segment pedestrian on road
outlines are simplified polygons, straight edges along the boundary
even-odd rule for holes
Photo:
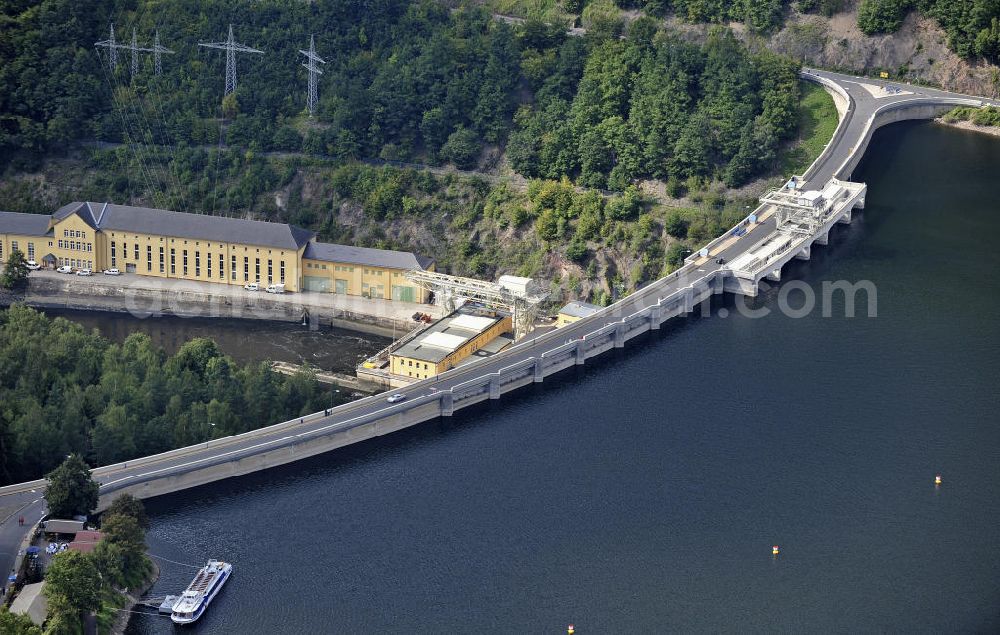
[[[19,518],[19,526],[23,526],[24,524],[24,517],[22,514]]]

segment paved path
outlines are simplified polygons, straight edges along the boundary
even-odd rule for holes
[[[138,292],[166,292],[172,300],[170,304],[159,308],[178,315],[205,317],[237,317],[271,319],[271,314],[265,309],[269,306],[302,307],[315,314],[322,315],[349,313],[394,321],[412,327],[412,315],[417,312],[427,313],[439,318],[445,312],[438,306],[341,294],[305,291],[271,295],[262,290],[254,292],[248,291],[240,285],[183,280],[125,273],[118,276],[109,276],[99,273],[87,277],[57,273],[48,269],[31,272],[30,277],[65,284],[82,295],[93,296],[94,301],[125,309],[140,317],[146,317],[154,304]],[[201,298],[211,296],[212,301],[206,302]],[[46,299],[45,295],[39,295],[36,300]],[[29,288],[29,299],[33,297]],[[263,309],[255,313],[255,308]]]

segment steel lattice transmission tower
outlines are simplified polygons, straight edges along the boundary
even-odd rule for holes
[[[318,75],[322,75],[322,70],[316,64],[317,62],[323,64],[327,63],[323,59],[316,54],[315,49],[314,36],[311,35],[310,42],[310,46],[309,51],[299,50],[300,53],[306,56],[307,62],[302,64],[308,71],[308,91],[307,104],[309,116],[313,117],[318,101]]]
[[[137,41],[137,33],[135,28],[132,29],[131,43],[127,45],[118,43],[115,38],[114,29],[112,23],[109,39],[95,43],[95,47],[101,47],[109,49],[109,63],[112,73],[116,70],[118,49],[127,49],[131,51],[131,61],[130,70],[133,81],[139,70],[139,53],[154,52],[154,63],[157,76],[162,73],[162,65],[160,59],[161,53],[174,53],[170,49],[160,46],[158,32],[156,34],[156,42],[153,48],[139,47]]]
[[[117,65],[117,49],[122,47],[116,43],[116,42],[113,22],[110,27],[110,35],[109,39],[100,41],[95,43],[95,47],[104,47],[109,49],[109,64],[112,74],[115,70]]]
[[[236,53],[250,53],[263,54],[263,51],[241,44],[235,43],[232,26],[230,23],[227,42],[198,43],[198,46],[209,48],[220,49],[226,51],[226,74],[225,79],[226,83],[225,92],[225,96],[235,91],[236,85]]]
[[[133,80],[138,72],[139,61],[138,63],[140,50],[152,52],[152,49],[147,49],[138,47],[137,42],[137,35],[136,28],[133,27],[132,32],[131,46],[129,47],[131,51],[131,59],[130,76]]]
[[[154,54],[154,71],[157,76],[162,75],[162,70],[161,53],[173,54],[173,51],[160,45],[160,42],[158,30],[156,30],[155,34],[153,50]]]

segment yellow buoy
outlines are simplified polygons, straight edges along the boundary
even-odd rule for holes
[[[773,547],[772,545],[772,554],[776,556],[777,555],[779,555],[780,551],[779,547],[778,545],[774,545]]]
[[[942,484],[942,478],[940,474],[939,474],[935,476],[935,485],[939,486],[940,485]]]

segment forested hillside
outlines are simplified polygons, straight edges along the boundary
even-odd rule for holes
[[[59,464],[69,452],[87,457],[92,465],[103,465],[245,431],[330,407],[334,393],[320,388],[313,377],[305,373],[289,377],[275,373],[265,364],[240,367],[210,340],[192,339],[170,358],[143,334],[132,334],[119,346],[62,318],[50,319],[32,309],[16,305],[0,313],[0,483],[11,483],[37,478]]]
[[[0,95],[0,149],[17,166],[78,139],[197,146],[223,142],[256,151],[300,151],[337,157],[449,162],[463,168],[479,164],[484,147],[503,149],[511,132],[515,138],[510,164],[526,176],[571,177],[588,186],[622,189],[633,179],[719,175],[734,185],[770,166],[774,148],[794,128],[797,88],[795,63],[766,53],[750,53],[725,30],[715,34],[702,46],[682,42],[647,19],[633,23],[623,41],[614,29],[595,28],[585,37],[568,37],[561,26],[507,25],[477,6],[450,10],[436,1],[238,2],[218,0],[157,4],[150,1],[82,4],[61,0],[46,0],[32,7],[22,0],[3,0],[5,42],[0,49],[0,85],[10,88]],[[107,50],[92,45],[107,36],[113,21],[120,41],[127,41],[134,26],[147,46],[157,28],[162,42],[177,52],[164,57],[164,75],[153,76],[151,56],[143,55],[135,79],[128,74],[128,51],[121,51],[118,67],[109,70]],[[235,95],[223,100],[224,53],[195,46],[200,41],[222,40],[231,21],[239,41],[266,51],[265,55],[238,55],[239,82]],[[323,66],[318,117],[310,121],[304,114],[305,74],[298,52],[315,32]]]

